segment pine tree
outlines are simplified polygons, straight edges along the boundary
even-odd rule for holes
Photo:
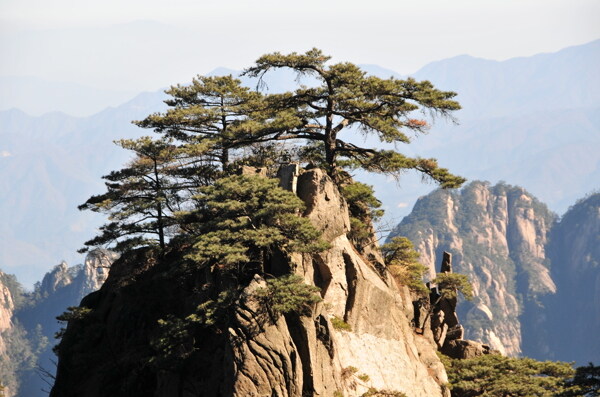
[[[88,210],[108,214],[110,222],[101,226],[99,235],[85,243],[86,247],[102,245],[111,245],[112,249],[121,252],[136,246],[145,245],[158,245],[163,252],[166,246],[169,228],[176,226],[174,213],[182,209],[182,205],[188,197],[187,189],[197,187],[180,179],[179,168],[190,158],[190,153],[173,145],[170,140],[154,140],[149,137],[143,137],[136,140],[120,140],[115,142],[124,149],[131,150],[136,156],[124,169],[112,172],[105,176],[107,191],[102,194],[93,196],[80,206],[79,210]],[[82,248],[80,252],[85,252],[89,248]]]
[[[192,146],[200,143],[204,145],[209,144],[211,148],[209,158],[214,163],[218,164],[222,171],[226,171],[231,161],[231,150],[254,142],[242,141],[237,133],[241,127],[246,131],[252,131],[263,128],[265,106],[261,94],[241,85],[241,81],[230,76],[217,76],[211,77],[197,76],[190,85],[176,85],[165,91],[171,98],[164,102],[171,107],[164,113],[158,113],[148,116],[145,120],[134,122],[139,126],[145,128],[152,128],[156,132],[175,139],[184,146]]]
[[[456,299],[459,292],[466,300],[471,300],[473,296],[473,291],[472,286],[466,275],[458,273],[437,273],[436,278],[431,281],[432,284],[437,284],[440,295],[439,299]]]
[[[406,169],[416,169],[446,187],[458,187],[464,180],[439,167],[435,160],[407,157],[395,151],[361,147],[340,138],[350,131],[376,136],[380,141],[388,143],[410,143],[408,133],[425,133],[430,126],[426,120],[414,118],[413,111],[420,110],[447,117],[460,106],[453,98],[455,93],[438,90],[428,81],[385,79],[369,76],[356,65],[349,63],[327,64],[329,57],[314,49],[304,54],[270,54],[260,57],[254,66],[246,69],[245,74],[260,78],[272,69],[290,68],[300,75],[312,75],[319,81],[319,85],[312,88],[301,86],[293,92],[265,95],[242,86],[241,81],[230,76],[194,78],[190,85],[176,85],[165,92],[172,97],[166,101],[169,108],[166,112],[153,114],[135,124],[141,127],[153,129],[162,139],[119,140],[119,145],[136,153],[136,158],[123,169],[106,175],[107,192],[91,198],[79,208],[108,214],[111,222],[101,227],[101,235],[87,242],[86,246],[113,243],[118,251],[140,245],[157,244],[164,252],[170,231],[180,229],[189,234],[195,226],[186,224],[191,217],[176,217],[175,213],[183,209],[200,208],[194,212],[199,218],[206,204],[202,199],[208,190],[196,195],[198,189],[234,172],[234,164],[253,163],[272,164],[276,161],[265,157],[277,155],[287,156],[279,144],[285,141],[309,143],[303,148],[302,158],[325,168],[350,199],[353,210],[355,241],[369,239],[371,233],[367,225],[381,214],[377,201],[369,192],[368,186],[350,182],[350,175],[343,170],[358,168],[397,176]],[[258,149],[248,155],[244,153],[249,148]]]
[[[393,237],[390,243],[385,244],[380,248],[386,265],[391,274],[401,283],[407,286],[412,290],[423,295],[427,294],[429,291],[424,284],[422,278],[428,267],[423,265],[418,261],[419,253],[415,251],[412,243],[407,237]]]
[[[264,75],[274,69],[289,68],[301,76],[310,76],[317,79],[318,87],[301,86],[293,92],[267,96],[265,99],[277,120],[269,129],[239,130],[247,136],[246,140],[257,141],[301,139],[309,141],[314,152],[318,152],[322,165],[338,183],[341,178],[339,168],[360,168],[370,171],[398,176],[404,170],[415,169],[447,188],[460,186],[465,180],[439,167],[434,159],[411,158],[392,150],[359,147],[341,136],[353,130],[366,135],[374,135],[383,143],[410,143],[409,132],[418,134],[428,131],[429,122],[415,117],[413,112],[420,109],[434,115],[447,116],[461,107],[452,98],[457,94],[438,90],[428,81],[417,82],[413,79],[400,80],[392,78],[384,79],[371,76],[352,63],[326,64],[330,58],[317,49],[313,49],[303,54],[292,53],[287,55],[276,53],[264,55],[257,60],[255,65],[245,70],[243,74],[261,79]]]

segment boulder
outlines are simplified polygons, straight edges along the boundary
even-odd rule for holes
[[[487,354],[499,353],[499,352],[491,349],[490,346],[477,342],[469,340],[451,340],[444,344],[441,350],[442,353],[454,359],[468,359]]]

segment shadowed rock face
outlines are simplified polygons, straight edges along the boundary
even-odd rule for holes
[[[184,367],[171,366],[158,369],[146,360],[154,353],[149,341],[158,330],[157,321],[169,314],[185,313],[193,299],[195,280],[188,280],[175,284],[166,271],[178,262],[174,255],[158,262],[142,249],[116,261],[102,290],[85,298],[81,304],[93,310],[84,320],[70,323],[59,352],[59,371],[51,396],[98,396],[113,395],[192,396],[332,396],[337,392],[347,396],[359,396],[371,387],[404,392],[408,396],[448,396],[441,386],[448,380],[437,355],[431,333],[416,334],[410,324],[413,319],[412,299],[407,288],[397,286],[389,276],[381,276],[348,240],[349,222],[346,204],[328,176],[316,168],[298,175],[297,193],[307,204],[305,215],[322,231],[331,248],[317,255],[293,254],[281,265],[304,277],[305,282],[320,287],[323,301],[315,306],[309,315],[291,314],[272,318],[266,314],[252,292],[265,284],[262,278],[255,275],[236,303],[233,315],[226,329],[210,328],[195,336],[197,351]],[[336,329],[331,321],[346,322],[351,330]],[[368,380],[358,379],[363,374],[368,376]]]
[[[572,206],[552,231],[550,238],[549,251],[552,267],[552,276],[557,286],[557,293],[544,300],[546,315],[541,325],[546,331],[546,346],[549,350],[540,352],[550,359],[559,359],[565,361],[576,361],[578,365],[585,365],[592,360],[596,364],[600,359],[600,339],[598,335],[600,328],[600,193],[596,193]]]

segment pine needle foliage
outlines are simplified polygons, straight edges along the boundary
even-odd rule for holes
[[[280,94],[265,94],[242,85],[242,81],[231,76],[195,77],[189,85],[176,85],[168,89],[167,111],[150,115],[134,124],[153,130],[159,135],[159,139],[122,140],[117,142],[121,147],[134,152],[135,158],[124,168],[105,176],[107,192],[90,198],[78,208],[108,214],[109,222],[101,227],[100,234],[85,243],[86,247],[104,245],[121,252],[141,246],[158,246],[163,254],[169,241],[185,227],[175,213],[184,210],[188,211],[197,203],[190,199],[197,189],[234,173],[237,166],[245,164],[276,167],[278,161],[293,157],[325,169],[340,187],[344,186],[348,170],[360,169],[399,177],[405,170],[416,170],[445,188],[459,187],[465,180],[438,166],[436,160],[408,157],[394,150],[385,150],[355,145],[351,135],[361,134],[375,137],[383,143],[410,143],[410,135],[426,133],[434,116],[452,118],[452,113],[460,108],[453,92],[437,90],[429,81],[383,79],[371,76],[352,63],[329,64],[329,58],[316,48],[302,54],[268,54],[261,57],[242,74],[261,80],[269,71],[285,68],[313,77],[318,84],[314,87],[298,86],[295,90]],[[367,185],[352,183],[345,189],[353,208],[351,239],[360,245],[373,239],[369,224],[381,215],[380,204],[369,191]],[[256,237],[268,240],[272,237],[257,233]],[[235,248],[226,260],[233,260],[235,255]],[[416,116],[417,110],[432,117]],[[307,150],[297,150],[302,145]]]
[[[398,236],[393,238],[390,243],[385,244],[380,248],[386,265],[389,271],[400,284],[408,286],[413,291],[421,295],[425,295],[429,292],[423,281],[423,276],[428,269],[418,261],[419,253],[415,250],[411,241],[405,237]]]
[[[254,176],[239,175],[219,179],[212,185],[200,189],[200,193],[197,197],[197,209],[181,216],[188,232],[192,236],[193,250],[188,256],[197,266],[217,266],[224,270],[231,270],[237,272],[259,268],[268,254],[276,247],[284,252],[317,252],[326,248],[327,244],[320,239],[320,233],[312,225],[308,219],[300,216],[300,212],[304,209],[304,203],[293,193],[278,187],[278,180]]]
[[[344,331],[348,331],[349,333],[352,329],[351,326],[347,323],[341,318],[336,316],[335,316],[330,319],[330,320],[334,329]]]
[[[218,166],[221,171],[227,171],[231,160],[231,150],[254,142],[244,140],[240,134],[240,130],[252,134],[255,130],[265,128],[266,118],[265,112],[269,113],[262,101],[263,95],[246,87],[242,87],[241,80],[228,76],[196,76],[189,85],[176,85],[165,91],[171,97],[164,102],[170,107],[165,113],[157,113],[150,115],[142,121],[136,121],[135,124],[143,128],[150,128],[166,137],[173,138],[182,145],[191,147],[207,142],[211,142],[211,149],[208,161]]]
[[[374,241],[374,235],[372,226],[372,222],[377,220],[383,216],[383,211],[381,208],[381,203],[375,196],[372,186],[359,182],[352,181],[352,183],[342,184],[340,191],[348,204],[350,213],[351,229],[348,238],[352,241],[359,247],[364,246]]]
[[[181,180],[179,172],[182,165],[189,160],[190,153],[174,145],[171,140],[155,140],[149,137],[143,137],[135,140],[125,139],[114,142],[123,148],[132,151],[135,156],[122,170],[114,171],[103,177],[107,189],[105,193],[93,196],[77,208],[109,215],[109,222],[100,228],[101,233],[85,243],[86,248],[79,250],[84,253],[90,246],[108,245],[113,250],[121,252],[140,246],[159,246],[162,252],[166,248],[168,229],[176,225],[174,213],[180,209],[186,198],[187,189],[191,187],[188,181]]]
[[[267,280],[267,287],[259,289],[255,292],[256,297],[265,305],[275,318],[282,314],[292,313],[305,314],[309,313],[313,305],[321,301],[320,292],[320,288],[306,284],[301,276],[295,274],[291,274]]]
[[[560,397],[573,397],[578,396],[595,397],[600,396],[600,366],[596,366],[591,362],[587,365],[576,368],[576,372],[574,377],[567,383],[571,388]]]
[[[569,363],[547,361],[543,362],[528,358],[512,358],[499,355],[484,355],[469,359],[452,359],[445,357],[444,361],[449,380],[452,397],[475,397],[479,396],[492,397],[544,397],[565,396],[577,391],[577,387],[567,384],[576,372]]]
[[[361,397],[408,397],[405,393],[398,391],[391,390],[385,389],[382,390],[371,387],[368,391],[361,395]]]
[[[196,320],[188,316],[184,320],[173,315],[170,315],[165,318],[157,320],[160,331],[157,337],[149,342],[156,353],[149,358],[149,363],[159,367],[163,367],[178,368],[195,351],[193,343],[193,336],[194,328],[199,325]]]
[[[457,273],[438,273],[435,279],[430,282],[438,285],[438,289],[442,298],[449,299],[457,298],[457,294],[460,292],[463,297],[467,300],[471,300],[473,297],[473,291],[472,286],[466,275]]]
[[[464,182],[463,178],[452,175],[448,170],[439,167],[434,159],[411,158],[392,150],[383,150],[358,146],[341,137],[353,131],[368,136],[373,136],[385,143],[410,143],[409,134],[421,134],[428,131],[430,124],[427,120],[416,118],[413,112],[420,110],[444,117],[451,117],[451,112],[460,109],[458,102],[454,101],[455,93],[437,90],[429,81],[418,82],[413,79],[400,80],[392,78],[384,79],[368,75],[356,65],[349,63],[328,64],[330,57],[315,48],[304,53],[281,54],[277,52],[261,56],[255,64],[244,71],[245,75],[259,78],[259,86],[264,75],[273,70],[285,68],[293,70],[300,76],[311,76],[318,82],[315,87],[299,86],[295,91],[264,97],[268,107],[278,114],[286,114],[271,128],[247,134],[252,139],[265,141],[272,140],[301,139],[311,142],[313,149],[321,149],[323,164],[316,164],[326,169],[335,181],[339,181],[341,167],[349,169],[361,168],[371,172],[383,173],[397,176],[405,170],[413,169],[434,180],[444,187],[458,187]]]

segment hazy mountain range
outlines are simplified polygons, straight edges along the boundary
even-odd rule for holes
[[[93,235],[95,227],[103,220],[94,214],[79,212],[76,207],[92,194],[102,191],[104,187],[100,177],[127,161],[128,153],[117,148],[112,141],[119,138],[136,136],[143,132],[131,124],[131,120],[142,118],[161,107],[164,94],[160,93],[139,94],[134,100],[116,108],[110,108],[87,118],[78,118],[59,113],[51,113],[38,117],[31,117],[16,109],[0,112],[0,154],[0,217],[4,220],[0,225],[0,262],[7,273],[16,273],[26,286],[30,286],[51,266],[65,260],[70,263],[79,263],[83,259],[75,252],[88,237]]]
[[[27,76],[0,76],[0,110],[19,109],[32,116],[39,116],[51,112],[62,112],[79,117],[89,116],[101,111],[109,106],[118,106],[137,95],[136,92],[103,90],[78,84],[66,82],[67,83],[49,81],[35,77]]]
[[[457,115],[459,125],[437,119],[429,136],[416,138],[412,144],[398,149],[408,154],[439,158],[441,165],[470,179],[502,180],[522,186],[549,205],[551,210],[562,213],[578,198],[597,188],[600,175],[600,44],[599,40],[588,44],[569,48],[552,54],[544,54],[499,62],[461,56],[428,64],[412,76],[418,79],[430,79],[438,88],[456,91],[463,108]],[[9,273],[16,273],[24,285],[30,285],[50,267],[64,259],[72,263],[81,262],[74,250],[94,234],[94,228],[103,220],[86,213],[79,213],[75,207],[92,194],[103,191],[101,175],[119,167],[127,158],[127,154],[113,145],[111,140],[151,133],[132,126],[129,122],[164,108],[162,92],[144,93],[123,104],[86,117],[68,116],[70,109],[81,114],[94,106],[72,106],[59,94],[79,89],[75,86],[57,85],[47,91],[50,98],[33,96],[28,112],[34,114],[40,111],[39,101],[52,102],[48,109],[64,111],[35,117],[15,108],[0,112],[0,216],[4,221],[0,227],[0,266]],[[432,185],[421,185],[419,176],[407,174],[398,187],[383,177],[369,177],[368,182],[374,184],[390,218],[396,222],[409,211],[417,197],[433,189]],[[269,90],[274,91],[289,89],[294,82],[290,75],[283,73],[269,79]],[[0,79],[4,89],[9,83],[15,92],[24,92],[32,82]],[[363,65],[366,70],[381,77],[400,76],[394,72],[375,65]],[[15,94],[14,99],[2,97],[0,108],[25,106],[21,96]],[[70,98],[84,98],[92,94],[91,103],[101,103],[101,97],[83,89],[72,94]],[[109,103],[125,93],[111,93],[105,103]],[[220,68],[214,74],[235,72]]]

